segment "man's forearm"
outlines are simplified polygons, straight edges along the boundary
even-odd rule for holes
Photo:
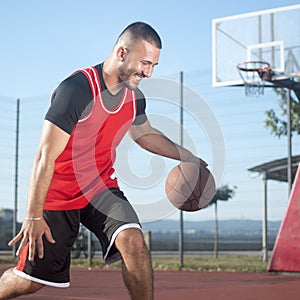
[[[160,132],[156,129],[152,129],[152,131],[138,138],[136,141],[142,148],[156,154],[166,157],[182,161],[197,162],[198,158],[193,155],[190,151],[173,142]]]
[[[38,153],[35,158],[33,166],[29,185],[28,194],[28,198],[27,217],[37,218],[38,217],[42,217],[43,213],[44,205],[46,196],[53,176],[54,170],[54,161],[47,159],[42,153]]]

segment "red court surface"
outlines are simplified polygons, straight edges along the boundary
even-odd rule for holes
[[[155,271],[155,300],[177,300],[185,299],[194,300],[198,299],[213,300],[258,300],[262,299],[279,300],[289,300],[300,299],[300,276],[294,275],[272,275],[268,273],[250,273],[228,272],[209,272],[187,271]],[[19,297],[18,299],[38,299],[42,300],[59,299],[73,300],[80,299],[84,300],[101,299],[127,300],[130,299],[126,289],[123,284],[120,270],[94,268],[90,271],[85,268],[73,268],[71,272],[71,287],[64,289],[46,287],[33,295]],[[2,274],[4,267],[0,265],[0,273]]]

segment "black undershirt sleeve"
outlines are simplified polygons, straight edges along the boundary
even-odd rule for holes
[[[146,103],[144,95],[138,88],[136,91],[137,110],[137,114],[135,119],[133,123],[133,125],[140,125],[146,122],[147,120],[146,111],[145,113],[146,107]]]
[[[92,103],[92,93],[90,89],[88,81],[84,74],[79,72],[69,77],[62,82],[53,93],[51,101],[51,104],[45,117],[45,119],[49,121],[57,126],[69,134],[71,134],[78,121],[87,107]]]
[[[60,83],[60,84],[53,93],[51,99],[51,105],[46,113],[45,120],[47,120],[54,124],[69,134],[71,134],[78,121],[83,116],[91,109],[92,101],[92,94],[88,80],[83,73],[77,72]],[[137,114],[135,119],[133,122],[134,125],[140,125],[147,121],[147,117],[145,112],[146,104],[145,97],[141,91],[137,88],[136,92],[137,108]],[[101,72],[98,73],[102,75]],[[105,99],[103,99],[105,104]]]

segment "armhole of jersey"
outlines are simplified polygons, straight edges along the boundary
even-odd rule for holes
[[[100,96],[102,92],[101,87],[99,75],[95,67],[91,67],[90,69],[91,69],[94,75],[95,83],[96,81],[97,91],[98,93],[96,94]]]
[[[132,121],[133,123],[136,118],[137,116],[137,110],[138,110],[136,98],[136,92],[134,91],[132,91],[132,95],[133,109],[133,116]]]
[[[96,98],[97,93],[96,92],[96,88],[91,75],[86,69],[83,69],[78,71],[78,72],[82,72],[86,77],[88,80],[92,93],[92,107],[89,113],[83,117],[84,118],[78,120],[78,122],[82,122],[88,119],[92,114],[94,109]],[[97,83],[97,78],[96,81]],[[91,67],[90,69],[92,69]]]

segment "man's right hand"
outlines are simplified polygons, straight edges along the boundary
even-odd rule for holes
[[[56,243],[52,236],[51,231],[44,219],[39,220],[25,220],[20,231],[7,245],[12,246],[21,240],[21,242],[16,254],[18,256],[21,254],[28,242],[29,244],[29,255],[28,257],[29,261],[33,261],[36,247],[37,247],[38,253],[39,258],[43,258],[44,254],[43,235],[45,235],[46,239],[51,243]]]

